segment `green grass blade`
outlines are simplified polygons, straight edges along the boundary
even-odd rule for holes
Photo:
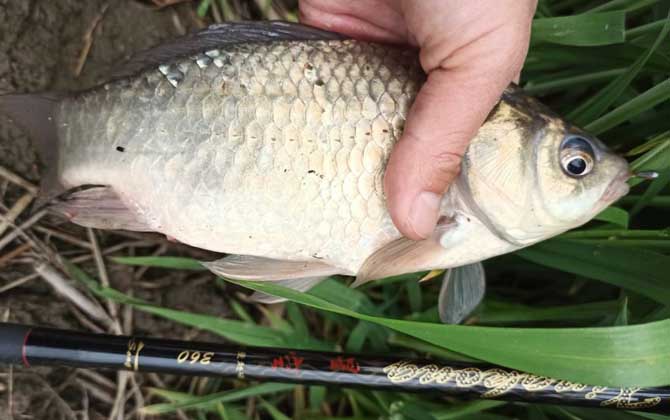
[[[229,390],[204,396],[193,396],[188,399],[183,399],[177,402],[157,404],[144,407],[139,411],[147,415],[155,415],[171,413],[179,410],[202,409],[211,410],[217,404],[237,401],[251,397],[276,393],[286,391],[293,389],[296,386],[291,384],[271,383],[247,387],[239,390]]]
[[[588,130],[597,133],[604,131],[607,126],[604,122],[596,119],[611,105],[617,100],[644,67],[647,62],[661,44],[666,37],[670,28],[670,18],[668,18],[661,32],[652,46],[630,66],[628,70],[615,79],[597,94],[579,106],[566,117],[578,125],[590,123],[587,127]],[[611,124],[610,128],[619,123],[613,123],[618,120],[610,115],[605,121]]]
[[[536,18],[541,17],[549,17],[553,16],[553,14],[548,4],[549,0],[538,0],[536,12],[535,16]]]
[[[614,316],[616,315],[620,305],[618,301],[606,301],[582,304],[545,307],[536,307],[498,301],[488,299],[483,304],[477,315],[478,324],[501,324],[550,321],[584,321],[601,319],[606,316]]]
[[[222,420],[248,420],[248,418],[241,407],[230,405],[232,404],[226,404],[218,403],[216,407],[217,407],[217,412]]]
[[[413,420],[435,420],[435,417],[423,407],[421,405],[413,403],[411,399],[406,401],[403,401],[398,404],[400,407],[396,414],[400,414],[404,419]]]
[[[531,95],[544,94],[580,86],[608,81],[620,75],[626,71],[625,67],[613,69],[589,72],[563,77],[554,77],[547,81],[530,82],[523,86],[524,91]]]
[[[666,208],[664,209],[670,208],[670,196],[656,196],[647,203],[647,207],[651,207]],[[633,205],[642,197],[639,195],[630,195],[620,200],[620,205]]]
[[[386,407],[380,407],[380,404],[367,396],[361,391],[353,389],[347,389],[343,392],[354,402],[356,407],[359,407],[364,408],[367,412],[372,413],[379,415],[385,414],[385,409],[389,409]],[[358,408],[357,411],[362,411]]]
[[[199,18],[204,18],[207,14],[211,5],[211,0],[201,0],[201,1],[198,6],[196,12]]]
[[[625,13],[620,11],[601,13],[534,19],[532,25],[532,31],[531,44],[544,42],[564,45],[583,46],[594,46],[621,43],[625,40]]]
[[[119,264],[135,266],[142,266],[169,269],[203,271],[207,269],[200,263],[192,258],[163,256],[149,256],[147,257],[115,257],[111,258],[112,261]]]
[[[670,141],[670,131],[667,131],[655,136],[642,144],[635,147],[628,151],[624,156],[637,156],[647,152],[662,144]]]
[[[307,321],[302,313],[301,308],[297,305],[291,302],[287,302],[285,306],[286,308],[287,316],[297,335],[303,337],[309,337],[309,327]]]
[[[614,321],[613,325],[621,326],[629,324],[629,318],[628,299],[624,294],[621,300],[620,305],[619,312],[616,317]]]
[[[326,398],[327,392],[327,388],[324,386],[315,386],[309,386],[309,406],[311,410],[317,412],[321,410],[322,405]]]
[[[377,308],[363,292],[359,289],[354,289],[349,287],[341,281],[333,279],[327,279],[309,291],[316,296],[323,297],[331,300],[339,305],[355,311],[371,314],[379,312]]]
[[[657,386],[670,384],[670,320],[624,327],[588,328],[505,328],[479,327],[416,322],[378,317],[355,312],[313,295],[299,292],[266,282],[249,282],[228,280],[244,287],[282,297],[314,308],[333,312],[378,324],[442,347],[489,362],[536,374],[579,382],[609,386]]]
[[[183,392],[179,392],[161,389],[159,388],[149,388],[150,394],[157,395],[163,398],[172,402],[182,402],[190,399],[193,395]]]
[[[582,244],[589,244],[594,246],[605,245],[603,246],[630,248],[639,247],[666,251],[670,250],[670,233],[667,229],[661,230],[629,230],[591,229],[569,232],[563,235],[559,238],[575,240]]]
[[[406,282],[405,286],[407,293],[408,300],[410,305],[410,309],[413,313],[416,312],[420,312],[422,309],[422,293],[420,284],[417,282]]]
[[[633,414],[639,418],[647,419],[652,420],[668,420],[669,416],[665,415],[652,413],[637,412]]]
[[[260,403],[263,408],[268,412],[273,419],[274,420],[291,420],[289,417],[284,414],[274,405],[269,403],[263,399],[259,398]]]
[[[295,335],[285,334],[267,327],[260,326],[255,324],[166,308],[150,304],[139,299],[130,297],[114,289],[103,287],[84,272],[74,265],[68,265],[68,271],[71,276],[85,284],[95,294],[117,302],[130,305],[142,311],[163,317],[183,324],[214,333],[237,343],[254,346],[273,347],[297,347],[316,350],[329,350],[331,346],[312,339],[301,339]]]
[[[452,420],[470,418],[475,418],[470,416],[472,416],[486,410],[505,405],[507,402],[497,401],[474,401],[439,410],[432,411],[431,413],[436,420]]]
[[[249,323],[253,323],[255,322],[253,318],[243,306],[237,301],[233,299],[229,299],[228,303],[233,311],[237,316],[239,318],[243,321]]]
[[[645,35],[656,32],[661,30],[665,24],[665,19],[652,22],[632,28],[626,31],[626,38],[629,39],[636,38],[634,37]]]
[[[629,224],[629,213],[625,210],[615,207],[609,207],[595,217],[595,220],[597,220],[613,224],[627,229]]]
[[[660,143],[633,162],[630,166],[633,171],[640,171],[649,170],[662,171],[670,168],[670,137],[667,141]],[[628,181],[631,186],[634,186],[645,181],[639,178],[634,178]]]
[[[555,239],[540,243],[532,247],[517,251],[518,255],[533,262],[560,270],[580,275],[633,291],[661,303],[670,302],[670,282],[665,274],[670,266],[670,257],[643,249],[614,247],[600,244],[596,245],[582,243],[573,240]]]
[[[599,134],[612,128],[652,108],[657,105],[670,99],[670,79],[658,84],[606,114],[585,126],[585,129],[595,134]]]
[[[629,68],[633,62],[650,51],[650,47],[644,47],[629,43],[598,47],[583,47],[561,46],[550,44],[540,45],[530,50],[524,66],[524,75],[535,74],[547,77],[548,72],[582,69],[589,72],[615,69],[624,67]],[[670,58],[656,50],[650,57],[645,66],[645,70],[661,74],[668,71],[670,64]]]
[[[420,340],[404,334],[393,333],[389,335],[388,341],[390,345],[405,348],[415,353],[424,353],[448,360],[467,362],[477,362],[478,360],[474,358],[465,356],[436,345]]]
[[[346,352],[358,353],[362,351],[371,327],[371,324],[364,321],[360,321],[351,331],[349,334],[349,337],[345,346]]]
[[[598,6],[592,8],[587,11],[587,13],[601,13],[606,11],[615,10],[632,11],[648,7],[655,4],[660,0],[612,0]]]

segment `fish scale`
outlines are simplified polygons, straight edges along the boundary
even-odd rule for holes
[[[423,77],[415,54],[409,51],[352,41],[314,41],[228,46],[217,49],[211,62],[199,56],[170,63],[160,69],[152,68],[135,78],[109,84],[105,90],[95,90],[62,102],[58,111],[59,129],[64,148],[61,156],[62,179],[67,185],[96,184],[109,185],[156,230],[191,245],[216,251],[258,255],[280,259],[319,259],[354,273],[371,251],[387,238],[397,234],[383,203],[382,180],[384,163],[400,133],[409,106]],[[86,135],[96,126],[94,140]],[[125,148],[123,154],[114,151],[119,144]],[[130,178],[119,178],[118,173],[129,173]]]

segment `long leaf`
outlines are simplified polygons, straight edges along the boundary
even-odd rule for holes
[[[620,43],[625,40],[625,13],[621,11],[612,12],[535,19],[532,24],[532,43],[546,42],[565,45],[584,46],[594,46]]]
[[[554,239],[517,252],[520,256],[536,263],[605,282],[623,288],[629,289],[658,302],[663,303],[670,302],[670,281],[668,281],[667,270],[670,265],[670,257],[643,249],[614,247],[600,244],[596,245],[580,243],[574,240]]]
[[[635,160],[631,165],[631,169],[634,171],[642,171],[647,170],[662,171],[670,168],[670,139],[667,141],[660,143],[640,157]],[[644,181],[639,178],[634,178],[629,181],[630,186],[634,186]]]
[[[670,78],[658,84],[639,95],[585,126],[588,131],[597,134],[601,133],[622,123],[657,105],[670,99]]]
[[[67,268],[71,276],[85,284],[93,293],[119,303],[127,304],[145,312],[160,316],[189,326],[212,332],[237,343],[254,346],[275,347],[300,347],[305,349],[322,350],[330,350],[330,346],[313,339],[301,339],[293,334],[288,334],[251,323],[226,319],[218,317],[166,308],[150,304],[140,299],[128,296],[114,289],[101,286],[98,282],[94,280],[83,271],[74,265],[68,265]]]
[[[600,319],[608,315],[615,315],[619,305],[617,301],[606,301],[574,305],[533,307],[517,304],[495,301],[488,299],[483,304],[481,309],[477,314],[478,323],[483,324],[516,323],[546,321],[583,321],[587,320]]]
[[[193,396],[190,398],[180,398],[177,402],[158,404],[147,406],[141,409],[144,414],[153,415],[164,414],[173,412],[180,410],[196,409],[200,408],[205,409],[211,409],[212,405],[236,401],[250,397],[276,393],[293,389],[295,385],[276,383],[268,383],[237,390],[230,390],[204,396]]]
[[[578,125],[590,123],[587,129],[593,132],[597,133],[605,131],[601,126],[606,126],[602,121],[593,121],[605,111],[622,94],[643,68],[647,62],[661,44],[666,37],[670,28],[670,18],[668,18],[661,32],[652,46],[632,64],[628,70],[619,76],[604,88],[596,95],[578,107],[567,116]],[[610,116],[606,121],[612,122],[614,119]]]
[[[114,257],[110,259],[114,262],[120,264],[135,266],[141,266],[182,270],[188,270],[201,271],[207,269],[197,261],[191,258],[164,256],[149,256],[147,257]]]
[[[593,13],[606,11],[611,10],[616,10],[631,11],[652,6],[660,0],[611,0],[607,2],[598,6],[592,8],[587,11],[587,13]]]
[[[477,413],[507,404],[507,403],[500,401],[475,401],[457,405],[439,410],[433,411],[430,413],[438,420],[447,420],[464,419]]]
[[[602,221],[614,224],[622,227],[627,229],[629,222],[629,216],[628,212],[622,209],[615,207],[609,207],[603,211],[594,218],[597,220]]]
[[[631,326],[599,328],[572,328],[538,329],[478,327],[417,322],[385,318],[357,313],[310,294],[299,292],[266,282],[249,282],[228,280],[244,287],[282,297],[314,308],[333,312],[378,324],[442,347],[489,362],[536,374],[579,382],[609,386],[654,386],[670,384],[670,320]]]

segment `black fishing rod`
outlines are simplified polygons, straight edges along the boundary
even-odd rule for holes
[[[269,348],[235,347],[210,343],[84,333],[0,322],[0,363],[21,364],[27,367],[42,365],[63,365],[81,368],[104,368],[133,371],[236,378],[283,382],[361,387],[393,391],[435,392],[444,396],[624,409],[670,414],[670,387],[646,388],[620,388],[586,385],[523,373],[498,366],[457,362],[438,362],[424,359],[400,358]]]

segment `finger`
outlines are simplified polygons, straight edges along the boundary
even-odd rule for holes
[[[304,0],[299,2],[299,16],[302,23],[341,33],[357,39],[389,43],[403,43],[407,42],[406,26],[401,15],[394,6],[394,2],[390,2],[386,0],[359,0],[355,2],[342,2],[338,0]]]
[[[453,69],[437,69],[430,73],[427,81],[421,89],[409,113],[404,133],[392,152],[387,168],[384,184],[390,214],[396,226],[405,236],[416,240],[428,237],[432,232],[439,216],[439,209],[442,195],[460,171],[461,159],[469,143],[499,98],[502,91],[512,79],[514,72],[506,74],[487,74],[466,67]]]

